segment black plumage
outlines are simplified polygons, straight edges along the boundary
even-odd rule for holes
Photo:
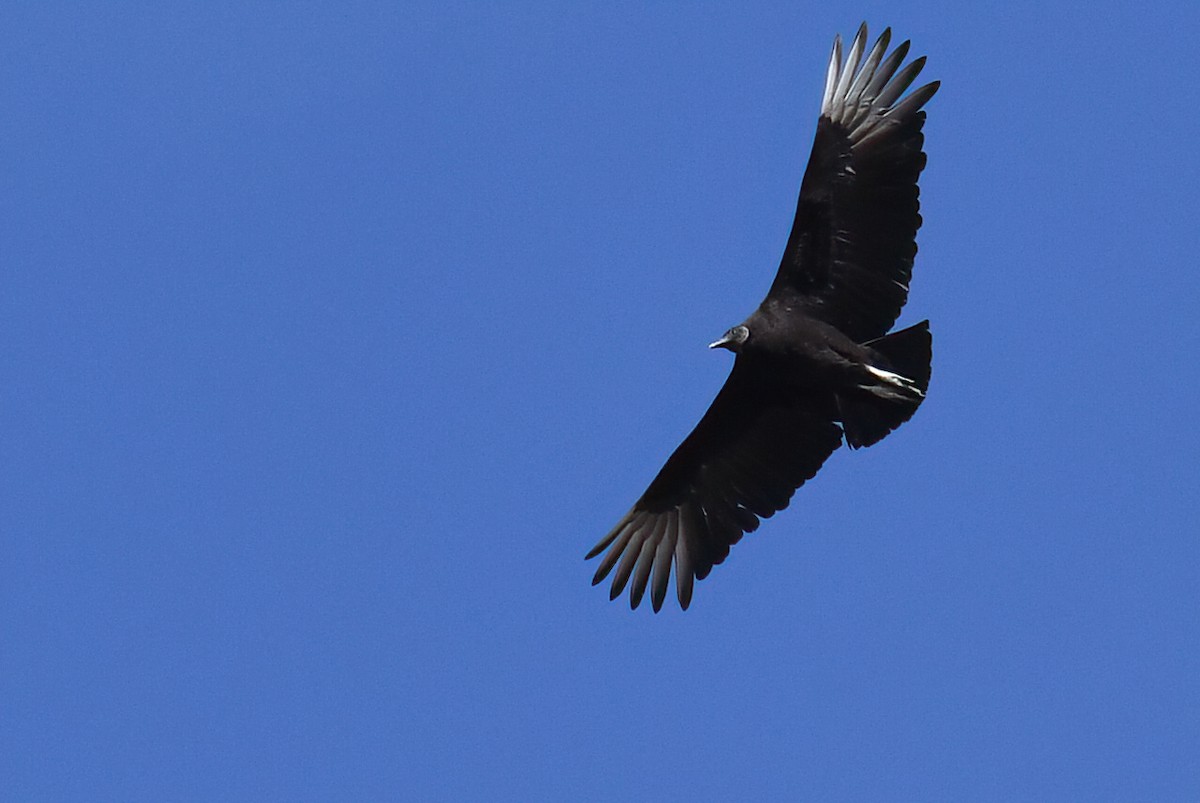
[[[844,440],[854,449],[876,443],[912,416],[924,397],[930,379],[931,339],[927,322],[888,334],[907,299],[919,225],[918,179],[925,162],[923,143],[924,105],[939,88],[936,81],[903,95],[924,65],[924,56],[901,68],[909,47],[907,40],[889,54],[890,28],[866,52],[867,30],[862,25],[844,61],[840,37],[835,38],[814,145],[802,183],[794,224],[775,280],[762,304],[748,319],[711,345],[736,352],[732,373],[701,421],[671,456],[636,504],[587,555],[590,560],[606,550],[592,581],[596,585],[613,572],[611,599],[629,586],[631,606],[637,608],[648,588],[655,612],[663,606],[674,562],[678,603],[687,609],[695,580],[703,580],[744,534],[788,504],[795,490],[814,475]]]

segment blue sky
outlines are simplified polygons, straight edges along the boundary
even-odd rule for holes
[[[1196,354],[1200,289],[1200,72],[1193,51],[1200,10],[1193,2],[1096,5],[1087,14],[1042,1],[994,3],[560,4],[10,4],[0,11],[0,244],[0,420],[0,771],[6,798],[43,800],[296,799],[1194,799],[1200,795],[1200,568]],[[830,41],[866,20],[912,40],[943,88],[929,106],[920,246],[905,323],[932,320],[935,358],[931,394],[914,420],[871,450],[836,452],[818,477],[698,587],[691,610],[633,611],[592,587],[583,554],[627,510],[724,381],[731,359],[704,346],[752,310],[772,281],[813,133]]]

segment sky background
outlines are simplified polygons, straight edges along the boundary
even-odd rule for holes
[[[1198,799],[1200,795],[1200,440],[1197,423],[1200,282],[1200,4],[1156,1],[1078,6],[1040,1],[885,3],[401,3],[5,4],[0,25],[0,799],[35,800]],[[903,324],[933,321],[933,388],[916,418],[875,448],[835,453],[819,476],[699,585],[690,611],[610,604],[582,556],[628,508],[710,403],[733,358],[704,346],[753,310],[774,277],[811,142],[831,39],[866,20],[912,41],[943,88],[929,106],[919,254]]]

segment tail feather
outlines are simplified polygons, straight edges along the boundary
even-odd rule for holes
[[[873,445],[911,418],[923,400],[931,376],[932,340],[927,320],[865,344],[879,357],[867,370],[879,381],[860,390],[844,391],[838,394],[838,403],[847,442],[853,449]]]

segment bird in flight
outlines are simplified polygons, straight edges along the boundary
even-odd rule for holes
[[[696,580],[703,580],[742,536],[788,504],[795,490],[814,475],[844,440],[852,449],[874,445],[912,416],[925,397],[931,373],[931,338],[928,321],[888,334],[907,299],[920,224],[918,179],[926,160],[923,147],[924,106],[940,86],[935,81],[904,95],[924,65],[924,56],[902,66],[910,46],[907,40],[889,53],[890,28],[867,50],[867,25],[862,24],[844,60],[840,35],[834,41],[813,148],[802,182],[793,226],[775,280],[755,313],[710,345],[736,353],[730,376],[697,426],[674,452],[635,505],[587,555],[588,560],[604,553],[593,579],[594,586],[613,573],[610,600],[629,586],[631,608],[638,608],[648,587],[654,611],[662,609],[673,565],[678,603],[687,610]]]

